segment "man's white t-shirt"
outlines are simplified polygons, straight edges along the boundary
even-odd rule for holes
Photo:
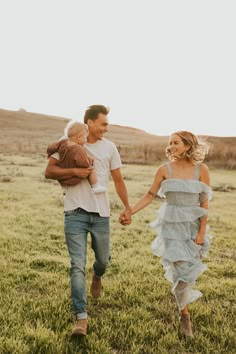
[[[96,194],[93,191],[89,183],[87,178],[82,180],[78,185],[63,187],[64,195],[64,210],[67,211],[73,210],[79,208],[79,207],[89,212],[98,212],[102,217],[106,217],[110,216],[110,205],[108,195],[108,188],[110,171],[121,167],[122,165],[119,153],[114,143],[103,138],[104,139],[100,140],[93,144],[86,143],[84,146],[89,155],[94,158],[94,166],[99,184],[106,187],[107,191],[102,193]],[[59,159],[58,153],[54,153],[52,157]]]

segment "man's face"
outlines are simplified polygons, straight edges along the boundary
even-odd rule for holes
[[[99,112],[97,119],[94,121],[90,119],[89,119],[87,123],[89,128],[89,137],[95,140],[101,140],[106,132],[108,132],[108,127],[109,125],[107,115],[100,113]]]

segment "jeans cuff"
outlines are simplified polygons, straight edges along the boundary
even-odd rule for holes
[[[76,320],[85,319],[87,319],[88,315],[87,317],[87,312],[82,312],[84,313],[77,313],[75,317],[76,317]]]

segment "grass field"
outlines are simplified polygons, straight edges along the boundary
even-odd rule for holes
[[[235,206],[236,171],[219,169],[210,170],[214,197],[210,204],[209,221],[211,232],[214,236],[209,256],[205,262],[209,269],[199,277],[197,288],[203,292],[203,297],[189,307],[192,315],[195,336],[192,340],[181,337],[178,332],[178,313],[173,296],[170,292],[170,284],[165,280],[159,259],[150,252],[150,244],[155,236],[149,226],[161,202],[158,198],[148,207],[134,216],[132,225],[124,227],[117,222],[122,206],[114,191],[112,181],[110,188],[112,239],[112,261],[104,279],[104,291],[102,297],[95,301],[88,291],[88,306],[89,320],[88,337],[72,340],[70,336],[72,321],[69,280],[69,259],[64,241],[63,222],[63,202],[60,188],[56,181],[44,180],[45,159],[41,156],[0,154],[0,200],[1,204],[0,247],[1,254],[0,263],[0,354],[74,354],[78,353],[105,354],[152,354],[178,353],[211,354],[236,354],[235,327],[236,243],[235,238],[236,231]],[[152,181],[156,166],[123,165],[123,173],[132,203],[138,199],[148,188]],[[88,246],[87,277],[87,288],[90,284],[93,254]]]

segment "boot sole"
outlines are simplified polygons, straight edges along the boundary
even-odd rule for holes
[[[82,336],[86,336],[87,334],[87,333],[83,328],[80,328],[76,329],[76,330],[72,332],[71,336],[73,337]]]

